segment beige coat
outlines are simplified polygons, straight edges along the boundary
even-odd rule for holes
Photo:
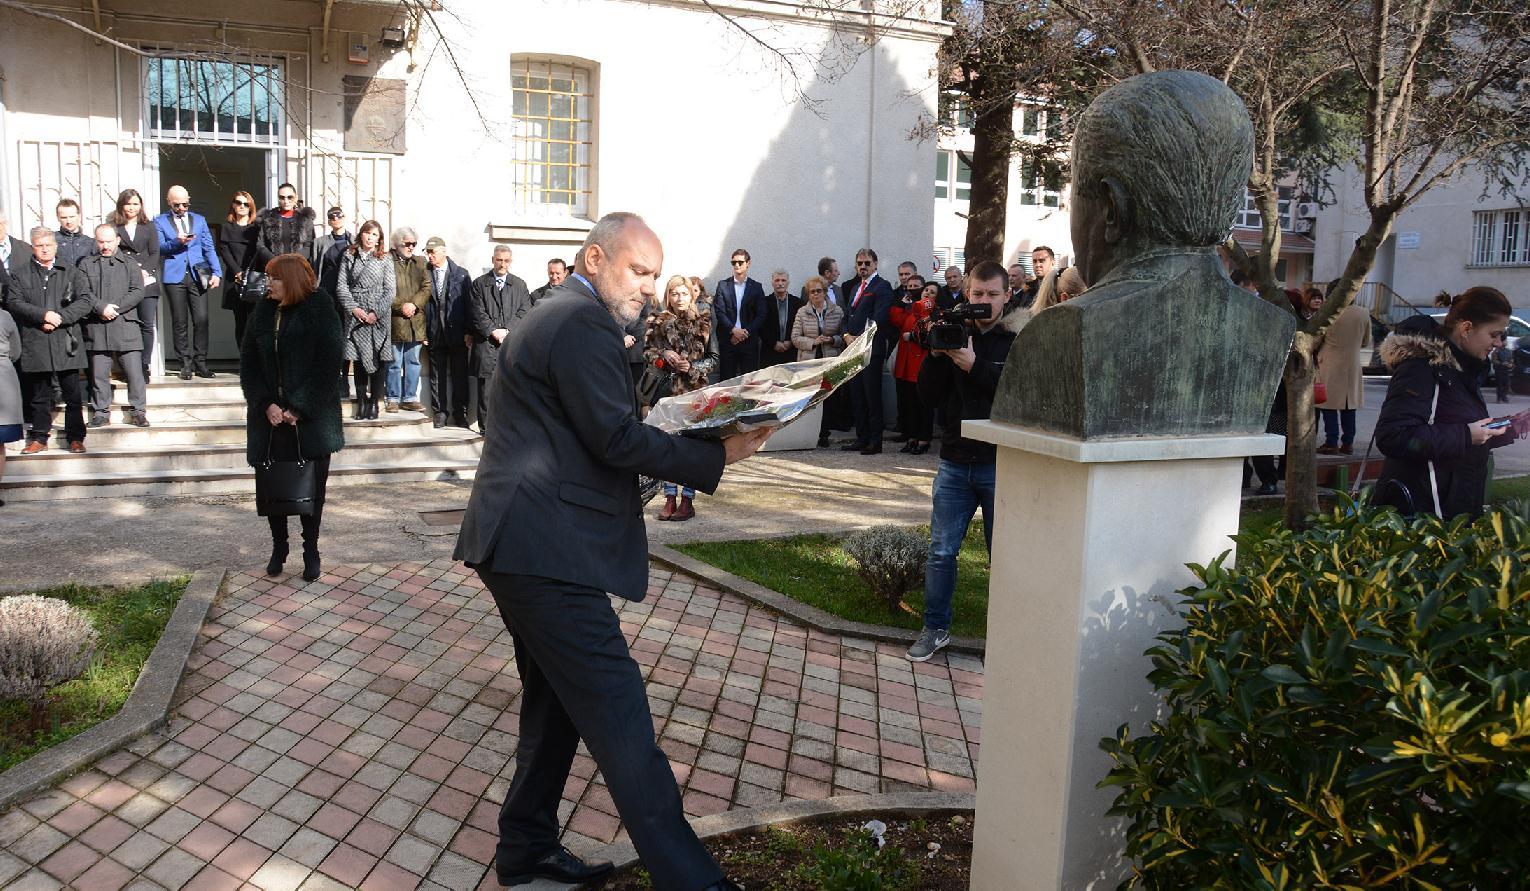
[[[1359,352],[1372,344],[1370,315],[1366,309],[1357,305],[1351,305],[1341,312],[1328,328],[1318,355],[1319,368],[1318,375],[1326,386],[1328,399],[1316,407],[1330,410],[1357,409],[1363,406],[1363,379]]]
[[[797,350],[797,357],[799,361],[817,358],[838,356],[842,349],[844,329],[844,311],[834,302],[826,302],[823,324],[819,323],[817,312],[810,303],[799,310],[793,324],[792,341]],[[815,344],[816,337],[826,335],[837,338],[825,344]]]

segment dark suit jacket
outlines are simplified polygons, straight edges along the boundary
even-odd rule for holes
[[[779,328],[779,316],[776,298],[773,292],[766,296],[764,322],[760,330],[761,352],[761,365],[773,365],[796,360],[797,352],[795,346],[789,346],[785,352],[777,353],[774,349],[774,344],[780,341],[792,342],[792,329],[797,313],[804,304],[803,300],[795,295],[788,295],[788,313],[784,330]]]
[[[131,239],[125,226],[115,226],[120,240],[119,252],[132,257],[142,269],[148,271],[156,280],[152,283],[144,286],[143,295],[145,299],[158,297],[160,293],[160,281],[161,275],[158,231],[151,220],[137,224],[135,235]]]
[[[751,278],[746,279],[741,318],[735,318],[736,310],[732,277],[719,281],[712,295],[714,322],[719,344],[725,350],[731,347],[731,332],[734,327],[741,327],[748,331],[751,339],[757,337],[765,320],[764,314],[766,294],[761,283]]]
[[[471,283],[467,314],[469,331],[474,337],[472,356],[472,373],[481,378],[494,376],[500,345],[491,338],[492,331],[502,328],[512,331],[517,327],[516,322],[524,316],[531,305],[528,290],[524,281],[513,274],[507,274],[504,287],[496,290],[493,273],[489,271]]]
[[[864,331],[868,322],[874,321],[878,327],[878,342],[886,348],[898,340],[898,333],[890,323],[889,313],[893,300],[892,288],[888,282],[878,274],[873,277],[859,301],[848,311],[847,333],[857,335]],[[842,290],[847,304],[853,301],[861,285],[858,277],[845,282]]]
[[[713,493],[724,469],[724,450],[720,443],[669,435],[640,421],[621,328],[591,290],[572,276],[512,330],[499,356],[483,450],[454,557],[496,572],[533,575],[596,588],[634,601],[642,600],[648,587],[648,550],[637,481],[640,473]]]
[[[10,269],[20,268],[32,260],[33,252],[29,243],[11,236],[7,236],[10,246],[10,258],[8,266],[0,263],[0,288],[3,288],[10,277]]]
[[[431,298],[426,308],[427,337],[432,343],[449,339],[459,341],[467,332],[467,310],[471,283],[467,271],[448,258],[443,287],[438,294],[434,286],[435,267],[428,266],[426,271],[432,282]]]

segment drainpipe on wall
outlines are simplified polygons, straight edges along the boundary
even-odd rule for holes
[[[866,189],[864,235],[861,247],[871,245],[872,229],[874,159],[876,140],[877,64],[877,54],[878,46],[868,24],[868,38],[873,40],[870,49],[870,83],[868,107],[868,143],[866,177]]]
[[[13,207],[9,176],[8,140],[6,134],[6,123],[7,111],[5,101],[5,90],[6,80],[3,66],[0,66],[0,210],[4,211],[8,220],[17,220]]]

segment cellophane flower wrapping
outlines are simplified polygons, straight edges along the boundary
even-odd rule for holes
[[[839,355],[770,366],[677,396],[663,397],[651,410],[645,422],[667,432],[708,439],[718,439],[767,427],[782,427],[796,420],[825,400],[843,384],[856,376],[869,362],[877,327],[874,322]]]

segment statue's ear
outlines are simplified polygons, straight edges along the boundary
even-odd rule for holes
[[[1101,191],[1104,202],[1104,237],[1107,244],[1119,244],[1134,227],[1132,208],[1127,190],[1120,180],[1114,177],[1107,176],[1100,181]]]

